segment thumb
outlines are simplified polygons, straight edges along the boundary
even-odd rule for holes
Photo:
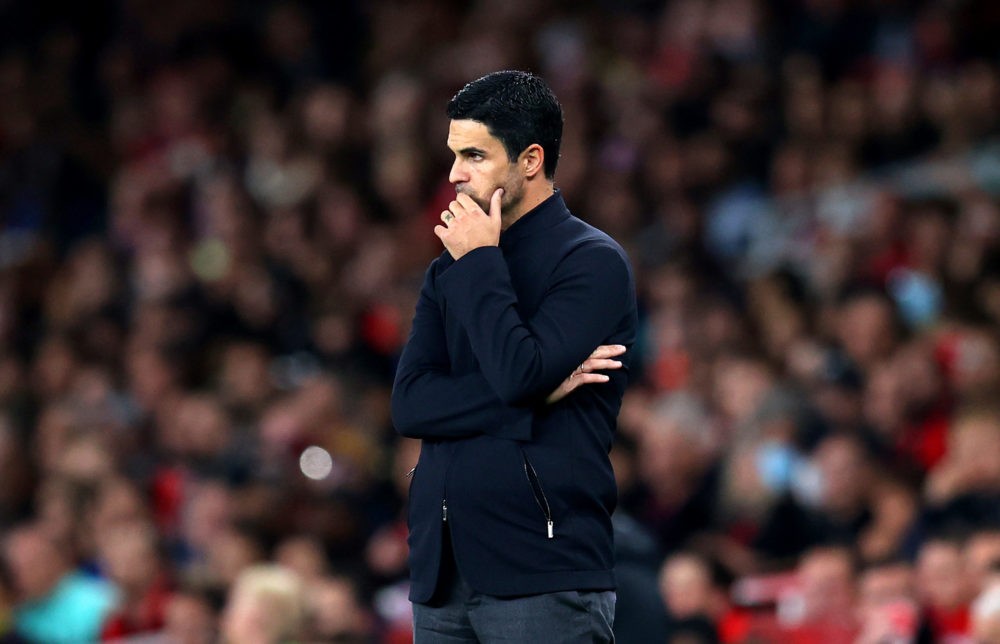
[[[501,213],[501,203],[504,192],[504,188],[497,188],[492,195],[490,205],[489,216],[491,219],[495,217],[500,219]]]

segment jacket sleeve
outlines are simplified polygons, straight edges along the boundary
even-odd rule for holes
[[[485,434],[518,440],[528,440],[531,434],[532,414],[531,410],[510,408],[503,403],[480,371],[455,377],[451,372],[441,311],[434,297],[434,263],[427,272],[417,305],[410,336],[400,358],[391,398],[392,419],[397,432],[404,436],[422,439],[456,439]]]
[[[438,277],[438,286],[446,301],[466,330],[483,375],[504,402],[509,405],[536,404],[555,389],[598,346],[612,334],[635,295],[630,269],[622,251],[607,243],[591,242],[574,249],[558,264],[539,310],[529,319],[522,318],[507,266],[500,249],[496,247],[478,248],[468,253]]]

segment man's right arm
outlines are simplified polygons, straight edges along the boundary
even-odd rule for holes
[[[394,383],[391,402],[393,423],[400,435],[422,439],[458,439],[484,434],[520,440],[530,439],[532,411],[526,408],[515,409],[505,406],[479,371],[460,376],[452,376],[444,329],[444,321],[434,295],[435,261],[428,270],[420,293],[409,339],[401,355]]]

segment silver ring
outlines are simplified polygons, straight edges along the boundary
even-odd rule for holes
[[[445,214],[444,217],[445,222],[449,222],[453,220],[455,218],[454,214],[450,213]]]

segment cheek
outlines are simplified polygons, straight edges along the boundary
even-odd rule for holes
[[[474,177],[479,183],[481,187],[485,187],[489,185],[497,183],[503,179],[503,173],[501,168],[494,164],[481,164],[474,169]]]
[[[516,165],[510,165],[506,172],[506,179],[505,184],[512,190],[510,191],[519,193],[523,191],[525,179],[520,173]]]

